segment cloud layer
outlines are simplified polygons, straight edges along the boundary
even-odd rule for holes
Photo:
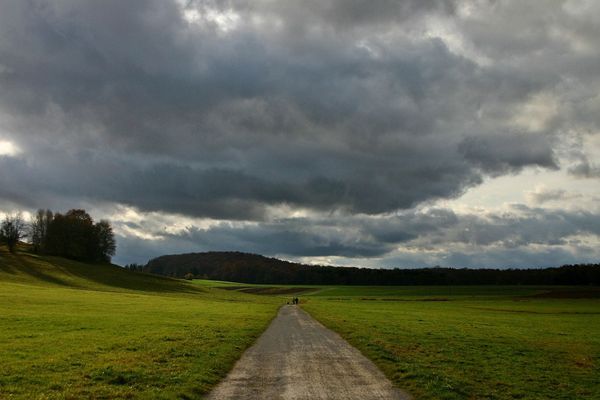
[[[446,246],[456,240],[456,234],[405,229],[408,220],[388,215],[409,215],[425,204],[456,198],[488,179],[535,168],[545,171],[564,171],[597,182],[597,153],[584,145],[599,132],[600,53],[597,3],[581,1],[554,1],[548,4],[514,2],[410,1],[352,2],[335,0],[294,3],[271,1],[184,1],[106,2],[11,0],[0,3],[0,138],[21,151],[17,154],[0,154],[0,200],[8,206],[70,208],[84,203],[102,208],[111,203],[150,213],[176,215],[180,218],[219,220],[222,228],[190,228],[182,239],[206,247],[235,248],[294,257],[392,257],[398,246]],[[596,229],[569,229],[568,218],[554,210],[542,210],[536,218],[511,225],[511,219],[484,217],[479,212],[459,219],[474,224],[467,242],[478,247],[508,241],[535,253],[534,245],[565,245],[566,236],[599,234]],[[539,218],[553,231],[544,240],[528,233]],[[365,234],[370,220],[387,221]],[[499,233],[507,226],[518,231],[510,237]]]

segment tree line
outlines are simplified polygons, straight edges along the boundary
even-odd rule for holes
[[[34,253],[59,256],[86,262],[109,262],[116,251],[116,243],[111,225],[107,220],[94,221],[90,215],[83,209],[73,209],[63,214],[41,209],[36,213],[28,228],[20,213],[15,215],[7,215],[0,226],[0,240],[7,245],[9,251],[14,252],[19,241],[27,236],[30,240],[32,249]]]
[[[197,278],[261,284],[308,284],[333,285],[512,285],[600,285],[600,264],[568,265],[557,268],[505,269],[485,269],[445,268],[381,269],[306,265],[284,261],[253,254],[234,252],[208,252],[161,256],[149,261],[143,271],[174,277],[183,278],[191,276]]]

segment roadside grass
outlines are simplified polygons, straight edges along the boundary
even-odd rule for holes
[[[0,373],[0,398],[33,399],[126,398],[171,399],[198,398],[224,377],[244,350],[260,335],[275,315],[282,300],[268,296],[258,296],[194,285],[183,281],[126,271],[116,266],[84,264],[53,257],[39,257],[29,254],[11,255],[0,247]]]
[[[303,298],[303,308],[329,328],[337,332],[376,363],[397,386],[405,389],[419,399],[595,399],[600,397],[600,299],[541,298],[535,295],[557,289],[538,287],[505,287],[476,286],[464,287],[334,287]],[[563,288],[560,293],[585,291],[591,288]]]

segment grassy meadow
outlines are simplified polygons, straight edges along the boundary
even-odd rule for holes
[[[376,363],[397,386],[406,389],[418,399],[600,399],[600,299],[596,288],[486,287],[336,287],[323,289],[303,298],[303,308],[325,325],[339,333]]]
[[[30,254],[11,255],[0,247],[0,383],[0,398],[32,399],[129,398],[168,399],[197,398],[208,390],[225,375],[242,353],[266,327],[275,314],[282,300],[274,297],[252,295],[199,286],[176,280],[129,272],[115,266],[83,264],[58,258],[40,257]]]
[[[163,399],[199,398],[224,377],[240,355],[264,330],[280,305],[293,296],[300,296],[302,307],[329,328],[334,329],[376,363],[397,386],[407,390],[418,399],[600,399],[600,288],[485,286],[442,287],[320,286],[251,285],[228,282],[195,280],[190,282],[131,272],[112,265],[90,265],[53,257],[41,257],[25,252],[13,256],[0,247],[0,398],[26,399],[132,398]]]
[[[482,286],[361,286],[319,286],[303,285],[294,289],[301,299],[302,307],[325,325],[341,335],[376,363],[397,386],[410,392],[417,399],[600,399],[600,288],[590,287]],[[285,292],[286,286],[235,284],[227,282],[194,281],[197,285],[221,287],[244,292],[252,291],[256,293]]]

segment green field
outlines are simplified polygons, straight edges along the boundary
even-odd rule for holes
[[[129,272],[115,266],[82,264],[58,258],[38,257],[30,254],[10,255],[0,247],[0,383],[0,398],[30,399],[131,398],[198,398],[223,377],[241,354],[265,328],[274,316],[282,300],[273,297],[251,295],[198,286],[182,281]]]
[[[308,291],[299,293],[303,308],[325,325],[339,333],[376,363],[398,387],[404,388],[419,399],[600,399],[600,288],[579,287],[505,286],[462,286],[458,287],[436,286],[429,287],[419,286],[324,286],[298,285]],[[236,283],[194,281],[198,285],[225,287],[234,290]],[[244,292],[251,288],[273,289],[273,285],[236,284]]]
[[[395,384],[421,399],[600,399],[600,288],[480,286],[446,287],[385,287],[256,285],[196,280],[189,282],[130,272],[116,266],[83,264],[58,258],[40,257],[25,252],[14,257],[0,247],[0,398],[32,399],[125,398],[198,398],[223,377],[241,354],[266,327],[280,305],[293,296],[300,296],[302,307],[327,326],[341,334],[379,366]]]
[[[377,364],[396,385],[407,390],[419,399],[600,399],[600,298],[551,298],[556,297],[593,297],[598,295],[597,289],[522,287],[417,287],[363,288],[337,287],[323,290],[304,297],[303,308],[328,327],[338,332]]]

